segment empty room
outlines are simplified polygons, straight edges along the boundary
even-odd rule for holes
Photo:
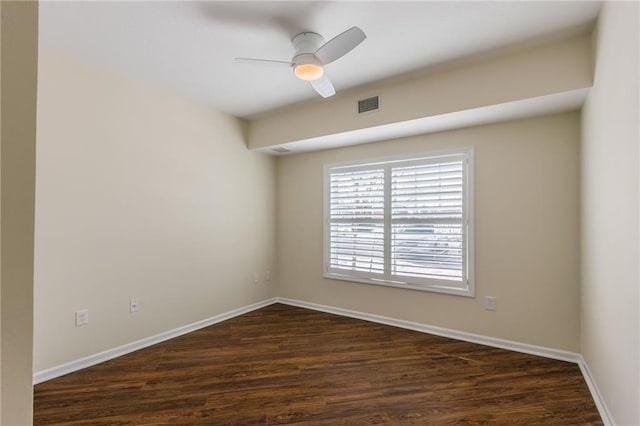
[[[1,6],[0,306],[0,425],[261,425],[570,424],[640,425],[640,216],[639,3],[634,1],[412,1],[257,1],[76,1],[2,1]]]

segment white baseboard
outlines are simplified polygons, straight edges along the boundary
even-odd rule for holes
[[[364,320],[402,328],[474,343],[530,354],[563,361],[578,363],[580,355],[576,353],[517,342],[471,333],[449,329],[377,315],[356,311],[285,298],[277,297],[277,302],[290,305]]]
[[[615,425],[612,417],[597,386],[594,378],[584,358],[580,354],[580,358],[578,364],[594,401],[605,426],[611,426]]]
[[[89,367],[150,346],[194,331],[232,318],[258,309],[276,303],[277,298],[272,298],[266,300],[242,307],[184,326],[133,342],[76,360],[54,367],[34,373],[33,380],[34,385],[63,375]]]
[[[80,370],[129,353],[232,318],[275,303],[279,303],[368,321],[478,344],[570,362],[578,364],[601,417],[605,425],[614,425],[612,418],[602,398],[587,364],[582,356],[577,353],[533,345],[439,327],[341,308],[281,297],[276,297],[236,309],[184,326],[92,355],[48,369],[36,372],[33,377],[33,385],[73,372]]]

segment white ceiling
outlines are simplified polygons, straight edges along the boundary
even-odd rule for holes
[[[326,71],[338,91],[418,70],[444,62],[530,40],[584,31],[595,21],[601,2],[564,1],[458,2],[382,2],[376,1],[354,2],[243,2],[194,2],[186,1],[164,2],[100,2],[96,1],[74,2],[45,1],[40,3],[40,45],[68,53],[84,61],[202,101],[235,116],[250,117],[291,103],[319,97],[307,83],[297,80],[288,69],[234,62],[234,57],[248,57],[289,60],[293,53],[290,38],[301,31],[319,32],[327,40],[352,26],[360,26],[369,37],[347,56],[327,66]]]

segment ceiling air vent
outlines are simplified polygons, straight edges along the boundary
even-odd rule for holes
[[[288,153],[292,151],[292,150],[282,147],[278,147],[273,149],[272,150],[272,151],[280,154],[284,153]]]
[[[362,113],[377,110],[379,107],[379,98],[378,96],[374,96],[366,99],[360,100],[358,102],[358,113]]]

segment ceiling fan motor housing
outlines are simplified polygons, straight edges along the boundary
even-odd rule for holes
[[[303,54],[312,54],[318,50],[324,43],[324,38],[320,35],[316,33],[310,32],[304,32],[297,35],[292,39],[292,43],[295,50],[295,53],[294,57]]]

